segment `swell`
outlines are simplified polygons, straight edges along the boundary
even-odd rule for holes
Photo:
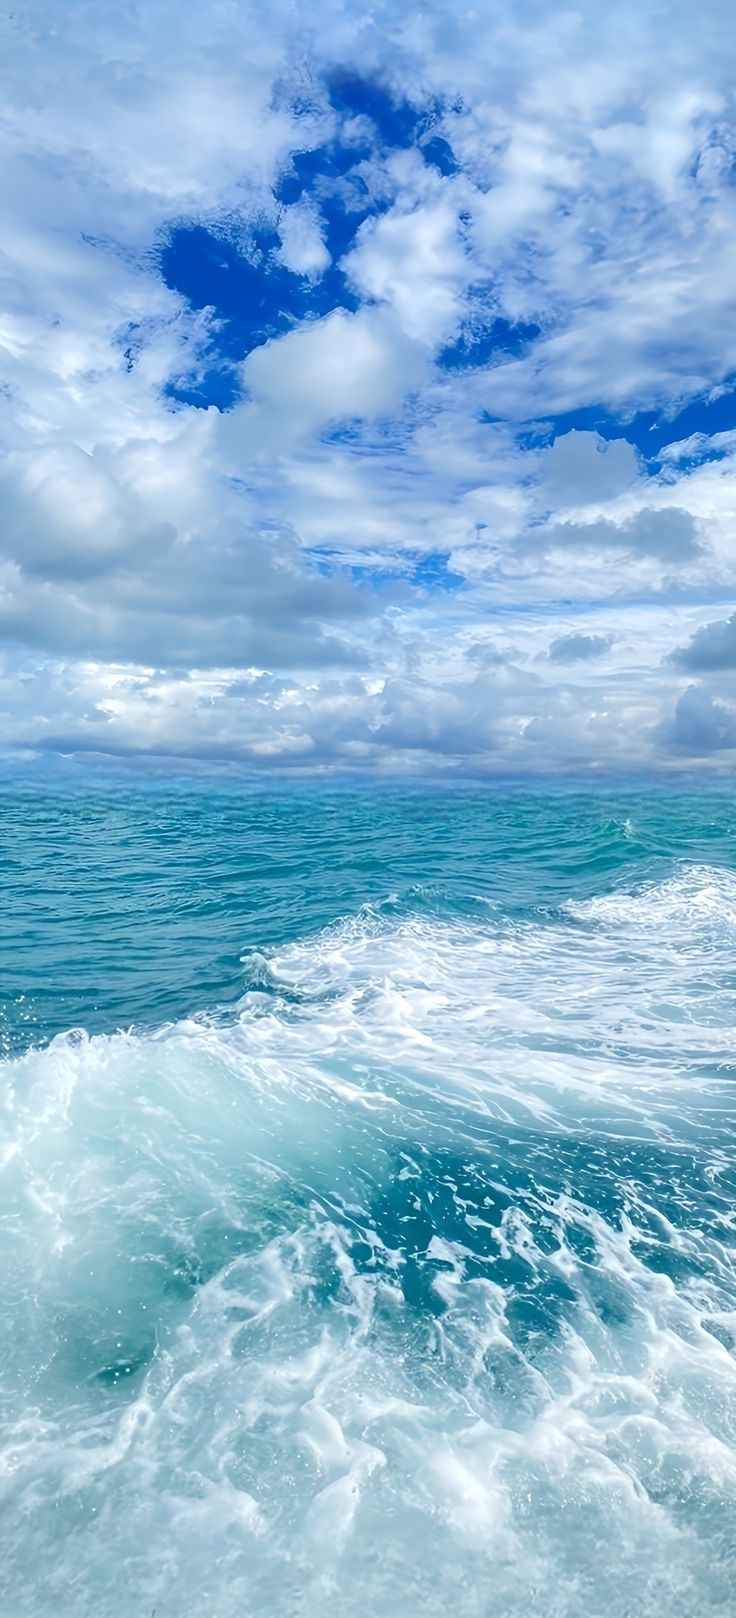
[[[599,795],[466,792],[438,794],[285,793],[271,796],[217,788],[105,787],[103,781],[74,793],[5,791],[0,797],[7,1000],[0,1008],[0,1050],[17,1051],[79,1024],[96,1033],[133,1025],[145,1029],[203,1006],[235,1005],[242,988],[239,959],[244,947],[271,950],[298,937],[307,941],[326,925],[394,892],[401,902],[424,887],[435,891],[425,902],[472,911],[484,900],[519,918],[649,878],[660,881],[685,849],[693,862],[736,864],[733,819],[727,799],[622,794],[618,803]]]

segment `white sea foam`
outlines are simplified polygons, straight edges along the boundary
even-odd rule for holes
[[[686,947],[702,947],[703,933],[710,933],[714,941],[722,944],[732,939],[736,929],[736,876],[729,869],[695,865],[684,867],[668,880],[641,884],[635,892],[616,892],[595,897],[584,903],[569,901],[566,907],[570,914],[616,927],[662,933],[663,939],[677,938]]]
[[[420,1611],[466,1618],[699,1618],[734,1611],[732,1506],[736,1484],[736,1280],[728,1114],[736,953],[736,882],[723,872],[691,869],[660,885],[598,899],[522,925],[492,912],[472,922],[372,911],[260,961],[235,1019],[199,1017],[147,1035],[63,1039],[6,1066],[2,1202],[5,1284],[2,1456],[3,1566],[13,1618],[64,1612],[65,1618],[313,1616],[331,1605],[341,1618]]]

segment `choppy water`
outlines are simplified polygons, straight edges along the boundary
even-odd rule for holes
[[[736,812],[729,797],[687,794],[254,794],[206,785],[139,788],[101,783],[73,792],[8,790],[3,801],[4,1025],[2,1176],[0,1552],[2,1618],[299,1618],[453,1614],[458,1618],[695,1618],[736,1612],[736,1320],[734,1104],[736,953]]]

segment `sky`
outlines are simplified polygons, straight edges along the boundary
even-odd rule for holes
[[[736,10],[724,0],[621,0],[621,4],[449,3],[212,0],[189,6],[162,0],[10,0],[0,19],[3,232],[0,243],[0,748],[7,761],[71,755],[215,762],[284,773],[432,778],[731,772],[736,757]]]

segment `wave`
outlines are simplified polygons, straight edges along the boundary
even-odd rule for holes
[[[736,876],[729,869],[691,864],[682,868],[666,881],[641,883],[633,892],[615,892],[595,897],[585,902],[568,901],[566,907],[569,914],[611,928],[645,929],[671,941],[674,932],[687,947],[698,948],[704,933],[710,934],[716,942],[725,945],[732,941],[736,930]]]
[[[247,953],[244,994],[234,1013],[203,1013],[148,1034],[68,1035],[7,1065],[1,1215],[7,1256],[0,1478],[6,1506],[2,1551],[13,1612],[20,1618],[54,1610],[119,1618],[122,1596],[113,1570],[126,1569],[125,1610],[164,1618],[317,1615],[330,1600],[346,1618],[403,1610],[568,1618],[718,1614],[733,1609],[732,1503],[736,1477],[736,1290],[733,1156],[729,1139],[736,879],[714,868],[686,867],[669,879],[517,919],[480,900],[462,913],[430,889],[398,895],[283,949]],[[26,1579],[30,1537],[37,1583]]]

